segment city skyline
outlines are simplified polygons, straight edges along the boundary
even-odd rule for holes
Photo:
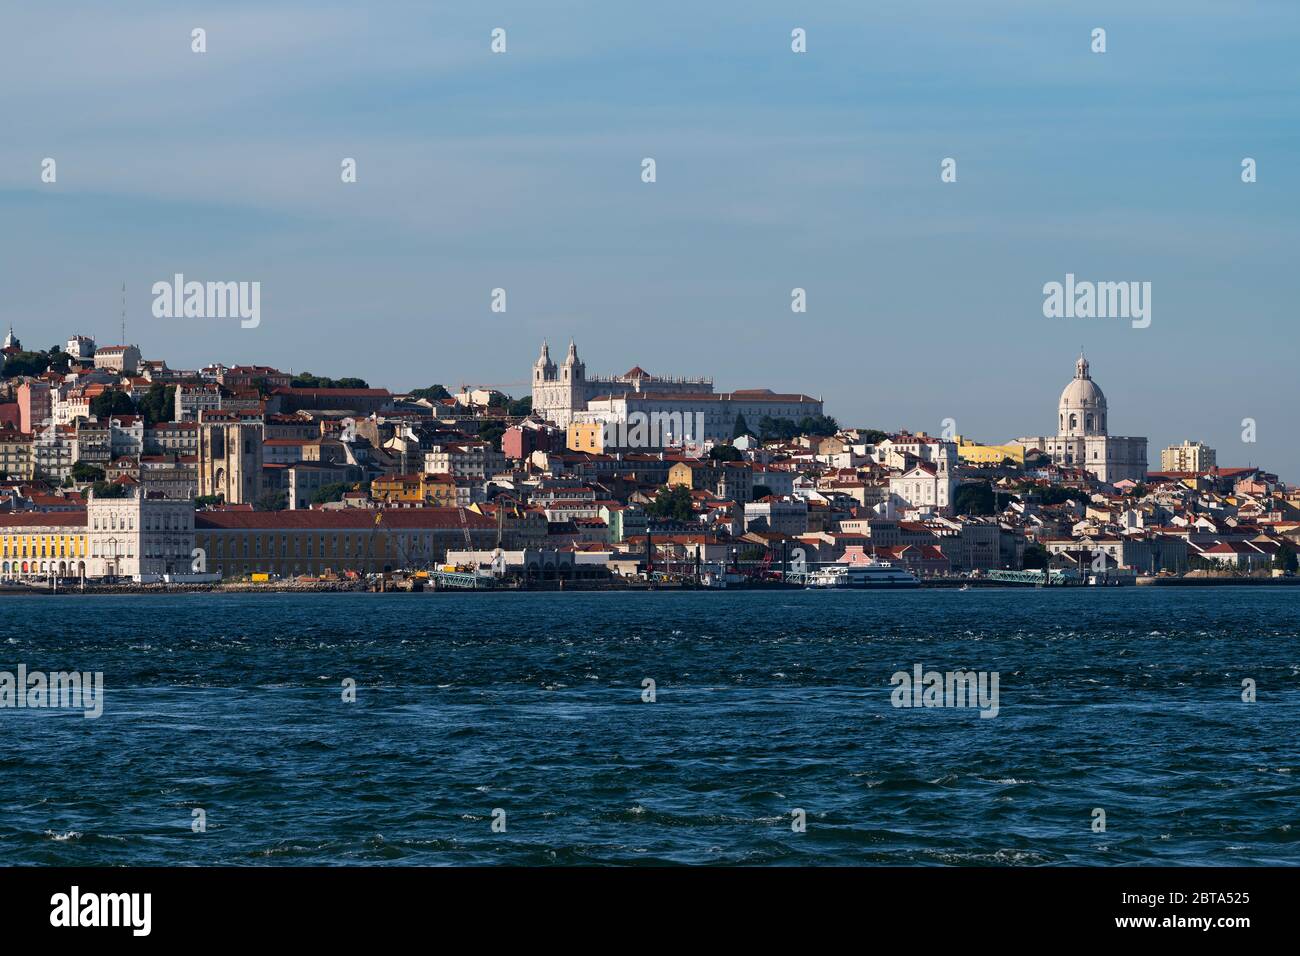
[[[1013,2],[974,12],[943,3],[925,20],[844,6],[808,14],[764,3],[702,19],[685,3],[637,16],[579,2],[543,12],[510,2],[488,12],[401,7],[382,19],[344,5],[153,5],[109,13],[84,4],[75,20],[17,9],[0,92],[14,134],[0,149],[8,302],[0,320],[43,349],[77,330],[113,344],[126,281],[128,337],[177,366],[246,361],[368,380],[397,390],[463,381],[515,382],[542,338],[577,338],[593,371],[630,367],[714,375],[721,387],[815,388],[841,423],[938,432],[944,419],[988,442],[1050,431],[1049,400],[1081,345],[1104,378],[1120,434],[1149,435],[1151,451],[1192,438],[1217,447],[1224,465],[1263,465],[1289,477],[1300,473],[1286,397],[1293,337],[1289,276],[1297,135],[1291,125],[1300,70],[1290,56],[1298,29],[1270,3],[1229,11],[1192,3],[1174,20],[1107,3],[1064,15]],[[264,319],[256,330],[223,320],[153,319],[150,286],[179,272],[205,280],[261,281]],[[1153,283],[1152,323],[1044,317],[1043,285],[1067,276]],[[68,52],[60,71],[47,74],[39,57],[51,46]],[[340,183],[339,163],[355,157],[359,181]],[[1088,49],[1094,27],[1109,31],[1105,55]],[[43,76],[39,103],[21,92],[27,76]],[[504,56],[488,49],[494,27],[510,35]],[[808,312],[790,312],[791,289],[806,289]],[[57,183],[40,182],[43,158],[58,160]],[[792,28],[807,30],[807,54],[790,51]],[[193,27],[207,29],[207,53],[190,51]],[[1258,161],[1258,182],[1241,182],[1242,158]],[[956,158],[957,182],[940,182],[940,162]],[[656,158],[657,182],[641,182],[642,158]],[[508,290],[507,311],[490,311],[492,289]],[[1256,421],[1257,443],[1241,442],[1244,418]]]

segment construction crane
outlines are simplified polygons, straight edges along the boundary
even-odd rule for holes
[[[458,512],[461,529],[463,533],[465,542],[466,550],[471,552],[474,550],[471,536],[468,526],[465,507],[458,505]]]
[[[403,543],[401,538],[396,534],[384,522],[384,509],[377,509],[374,524],[376,528],[383,530],[390,545],[390,553],[400,556],[402,567],[407,570],[414,570],[420,565],[431,563],[429,557],[422,546],[416,545],[416,554],[411,554]]]

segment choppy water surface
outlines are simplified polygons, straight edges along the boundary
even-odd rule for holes
[[[0,710],[0,861],[11,864],[432,864],[713,863],[752,864],[1246,864],[1299,862],[1300,589],[1116,589],[883,592],[81,596],[0,598],[0,669],[103,671],[107,690],[101,719],[48,710]],[[889,677],[918,663],[927,669],[999,672],[1000,714],[983,720],[975,709],[894,709]],[[807,832],[791,832],[793,809],[806,810]],[[193,808],[206,811],[207,832],[192,832]],[[1256,681],[1258,702],[1241,701],[1245,678]],[[1092,832],[1094,807],[1106,811],[1106,833]],[[346,677],[357,681],[356,703],[341,700]],[[642,702],[644,678],[656,681],[657,701]],[[506,832],[491,830],[495,808],[505,810]]]

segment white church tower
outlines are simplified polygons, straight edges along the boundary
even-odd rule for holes
[[[571,339],[563,366],[557,368],[549,353],[549,345],[544,341],[540,354],[533,367],[533,412],[565,429],[571,422],[574,412],[585,410],[587,399],[585,366],[578,357],[575,344]]]

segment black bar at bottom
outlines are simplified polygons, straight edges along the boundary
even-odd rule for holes
[[[374,943],[376,933],[437,933],[438,939],[498,941],[514,935],[531,941],[615,938],[587,935],[607,931],[662,943],[689,924],[735,940],[806,931],[815,923],[818,935],[840,928],[859,939],[919,941],[933,933],[936,941],[988,943],[1009,932],[1042,931],[1065,937],[1199,935],[1229,944],[1244,930],[1289,928],[1294,908],[1287,889],[1296,872],[1285,868],[1047,868],[1025,869],[937,868],[735,868],[263,868],[0,868],[0,913],[7,941],[48,933],[53,940],[75,934],[81,940],[144,937],[144,897],[119,894],[148,894],[148,938],[166,941],[272,940]],[[111,922],[121,925],[86,927],[84,922]]]

